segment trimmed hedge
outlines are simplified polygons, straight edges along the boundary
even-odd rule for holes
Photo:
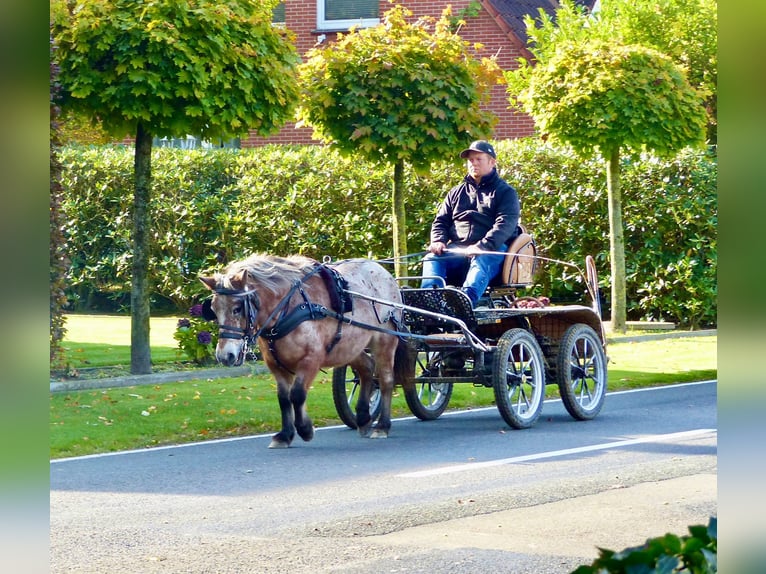
[[[359,257],[382,259],[392,256],[390,193],[394,168],[373,165],[355,158],[345,158],[325,146],[272,146],[242,150],[180,150],[164,148],[153,150],[153,243],[151,270],[154,309],[183,310],[206,292],[196,277],[256,251],[282,255],[300,253],[317,259]],[[624,161],[623,184],[629,319],[673,321],[683,326],[702,327],[716,324],[716,158],[706,152],[688,151],[667,162],[650,157]],[[71,261],[68,295],[74,308],[115,310],[128,304],[130,293],[130,245],[133,172],[133,149],[112,146],[87,148],[69,147],[62,150],[65,229]],[[595,256],[603,288],[608,286],[608,231],[605,171],[600,160],[583,161],[571,153],[530,139],[498,142],[499,171],[520,193],[523,220],[545,256],[582,265],[587,253]],[[419,273],[419,254],[425,246],[435,209],[448,189],[464,176],[464,167],[458,159],[434,165],[426,177],[407,172],[407,231],[412,275]],[[583,290],[572,272],[550,264],[541,273],[539,290],[559,301],[580,298]]]

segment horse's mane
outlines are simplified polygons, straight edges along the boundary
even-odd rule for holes
[[[250,278],[258,283],[259,287],[276,293],[289,286],[294,282],[301,279],[315,267],[318,262],[307,257],[296,255],[285,257],[256,253],[242,260],[233,262],[226,268],[224,273],[219,280],[224,288],[232,288],[231,277],[245,270]]]

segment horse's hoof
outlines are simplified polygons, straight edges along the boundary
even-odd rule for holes
[[[373,429],[369,426],[365,426],[367,427],[358,427],[358,431],[360,436],[363,438],[370,438],[372,430]]]
[[[370,433],[369,438],[374,439],[384,439],[388,438],[388,432],[384,430],[379,429],[375,429]]]
[[[273,439],[272,440],[268,447],[270,449],[284,449],[289,448],[290,444],[290,443]]]
[[[303,431],[300,429],[297,431],[300,437],[306,442],[310,441],[313,439],[314,435],[314,430],[313,426],[308,426],[307,430]]]

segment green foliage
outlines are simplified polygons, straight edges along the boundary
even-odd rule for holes
[[[397,274],[403,273],[399,257],[407,253],[407,222],[403,182],[406,161],[417,172],[424,172],[431,164],[456,151],[471,140],[488,137],[497,118],[480,107],[489,101],[492,84],[502,82],[503,76],[495,60],[490,58],[479,59],[469,51],[469,45],[452,30],[451,8],[447,7],[438,21],[428,16],[409,22],[412,12],[399,4],[385,13],[381,25],[360,30],[353,29],[330,46],[309,51],[307,62],[301,66],[302,103],[298,112],[299,122],[314,126],[314,134],[345,154],[361,156],[370,161],[394,165],[391,201],[393,244]]]
[[[297,98],[297,87],[294,80],[298,57],[287,30],[271,25],[271,12],[277,0],[250,1],[184,0],[139,3],[134,0],[92,0],[76,3],[57,0],[52,3],[53,33],[59,45],[60,79],[63,89],[63,106],[90,116],[97,116],[106,130],[115,135],[135,135],[138,122],[149,125],[153,136],[182,136],[188,133],[213,138],[244,134],[251,130],[266,135],[274,132],[291,117]]]
[[[647,154],[622,161],[623,217],[627,271],[626,282],[629,320],[671,321],[687,327],[705,327],[716,324],[717,296],[717,159],[709,152],[688,148],[669,161]],[[497,147],[503,177],[519,190],[522,207],[522,220],[536,238],[543,255],[555,259],[580,263],[588,253],[594,256],[603,290],[609,291],[609,256],[606,190],[602,161],[597,158],[581,159],[573,150],[558,148],[530,139],[500,143]],[[575,271],[546,264],[540,273],[541,292],[562,300],[575,300],[583,290]]]
[[[569,0],[562,0],[554,18],[541,10],[535,19],[530,15],[525,17],[529,39],[528,46],[537,62],[547,63],[555,54],[559,46],[596,40],[601,40],[610,44],[637,45],[652,48],[669,57],[686,72],[690,85],[704,97],[708,116],[708,141],[715,144],[717,128],[716,94],[717,90],[717,0],[611,0],[602,4],[599,12],[589,15],[583,7]],[[534,63],[522,58],[518,70],[507,75],[509,93],[514,97],[527,87]]]
[[[450,29],[455,32],[459,32],[460,28],[466,24],[466,18],[474,18],[480,15],[483,8],[481,3],[477,0],[471,0],[466,6],[453,16],[450,16],[448,11],[446,14],[450,23]]]
[[[271,146],[248,150],[185,151],[165,148],[154,150],[153,228],[149,278],[156,308],[185,309],[207,293],[197,276],[219,270],[227,263],[258,251],[284,255],[298,253],[319,259],[357,257],[379,259],[391,257],[390,175],[383,167],[340,155],[337,151],[319,146]],[[630,320],[673,320],[681,326],[708,326],[716,324],[717,222],[716,157],[702,151],[690,149],[667,161],[648,154],[623,161],[624,220],[628,270],[627,287]],[[132,150],[114,147],[96,148],[66,147],[61,152],[68,253],[72,259],[67,292],[75,308],[118,308],[130,294],[129,199],[124,191],[131,181]],[[609,286],[606,190],[602,162],[595,158],[583,160],[572,151],[530,139],[496,142],[501,175],[518,189],[522,205],[522,220],[535,237],[544,256],[579,264],[588,253],[595,257],[602,287]],[[463,167],[449,160],[435,163],[427,175],[406,175],[408,238],[414,255],[423,249],[437,206],[447,189],[464,176]],[[550,264],[542,267],[539,291],[558,300],[580,301],[585,289],[573,270]],[[419,257],[412,257],[407,274],[419,274]]]
[[[718,65],[717,22],[717,0],[611,0],[602,4],[602,9],[598,16],[600,27],[607,35],[605,39],[613,41],[617,35],[623,44],[638,44],[655,49],[669,57],[686,72],[690,84],[704,96],[708,119],[707,141],[714,144],[717,140],[717,69]]]
[[[66,273],[69,262],[66,255],[63,231],[64,220],[62,210],[63,193],[61,184],[62,166],[59,158],[60,140],[59,108],[55,104],[58,95],[59,85],[57,80],[58,68],[54,63],[55,47],[51,38],[50,89],[50,200],[49,256],[50,329],[49,333],[50,363],[56,367],[63,360],[61,343],[66,333],[63,311],[67,303],[66,288]]]
[[[92,118],[87,118],[70,110],[61,115],[60,128],[61,140],[63,144],[100,145],[106,145],[113,142],[114,138],[104,130],[100,124]]]
[[[599,549],[599,556],[591,565],[578,567],[572,574],[629,574],[634,573],[657,574],[672,574],[678,572],[687,572],[691,574],[713,574],[717,572],[717,517],[711,517],[707,527],[703,525],[689,526],[690,535],[680,536],[669,533],[663,536],[647,540],[643,546],[628,548],[620,552],[604,549]]]
[[[202,304],[195,304],[189,310],[189,318],[180,318],[173,338],[178,342],[178,346],[190,360],[200,365],[215,364],[215,351],[218,339],[219,325],[214,321],[208,321],[202,315]]]
[[[55,0],[51,5],[52,34],[58,43],[62,105],[74,113],[95,117],[109,133],[117,136],[132,135],[135,139],[135,152],[130,263],[132,288],[130,302],[133,325],[131,372],[142,375],[151,371],[149,334],[150,286],[148,282],[152,222],[151,211],[151,150],[153,137],[196,135],[212,140],[254,132],[265,136],[276,132],[292,115],[298,93],[295,79],[298,57],[286,28],[271,26],[272,11],[278,0],[173,0],[149,2],[130,0],[90,0],[86,2]]]
[[[479,107],[489,99],[492,85],[503,80],[495,60],[489,58],[477,59],[469,50],[469,45],[451,30],[449,8],[438,21],[425,17],[409,23],[410,12],[399,4],[384,14],[382,26],[352,31],[340,37],[331,47],[311,50],[301,68],[302,102],[298,113],[303,122],[314,127],[315,134],[345,153],[359,154],[370,160],[394,163],[402,160],[421,170],[472,140],[487,137],[496,118]]]
[[[572,147],[580,154],[587,157],[597,151],[606,161],[610,255],[611,296],[612,302],[611,324],[616,331],[625,331],[627,318],[626,269],[619,159],[624,151],[637,154],[646,149],[669,157],[685,147],[703,144],[706,114],[702,99],[705,94],[690,85],[682,68],[661,52],[636,44],[622,44],[594,20],[587,19],[572,3],[564,5],[561,28],[554,28],[549,18],[542,18],[545,32],[531,38],[539,56],[533,69],[528,63],[518,73],[508,72],[512,101],[519,103],[534,119],[537,129],[546,137]]]
[[[627,279],[629,300],[634,301],[634,310],[642,312],[641,319],[651,318],[675,321],[694,328],[716,323],[715,302],[717,295],[717,172],[715,160],[703,153],[687,150],[667,162],[644,156],[636,165],[628,161],[623,171],[623,188],[627,196],[624,212],[627,254],[641,253],[641,258],[627,257]],[[646,210],[639,204],[648,198],[654,205],[654,210]],[[673,310],[666,315],[662,310]]]
[[[531,74],[529,86],[517,96],[526,111],[532,115],[540,132],[572,146],[581,153],[588,154],[598,149],[604,158],[621,149],[638,151],[649,149],[661,154],[672,154],[686,146],[703,144],[705,115],[700,94],[690,87],[682,70],[667,57],[653,50],[634,45],[621,46],[599,41],[560,45],[555,54],[546,63],[540,63]]]

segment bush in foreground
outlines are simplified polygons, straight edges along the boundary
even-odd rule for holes
[[[669,533],[663,536],[647,540],[644,545],[617,552],[606,549],[599,549],[599,557],[590,565],[580,567],[571,574],[659,574],[668,573],[711,574],[717,572],[717,517],[711,517],[707,526],[701,525],[689,526],[689,536],[679,536]]]

